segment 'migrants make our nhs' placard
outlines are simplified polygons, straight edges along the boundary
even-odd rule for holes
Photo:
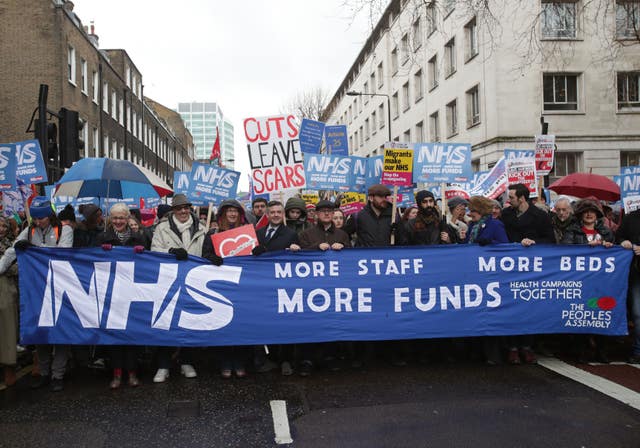
[[[101,249],[30,249],[18,254],[21,302],[21,341],[25,343],[169,345],[177,346],[245,345],[353,340],[382,340],[549,333],[581,333],[619,335],[627,333],[626,303],[627,277],[633,252],[617,247],[609,249],[580,246],[537,246],[524,249],[519,245],[486,246],[464,245],[457,246],[356,249],[323,252],[277,253],[225,259],[225,265],[217,267],[196,257],[177,262],[172,255],[147,252],[136,254],[129,248],[113,248],[107,261]]]

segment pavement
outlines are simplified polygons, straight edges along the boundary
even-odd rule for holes
[[[22,378],[16,386],[0,391],[0,447],[78,447],[153,446],[182,447],[450,447],[457,446],[490,447],[640,447],[640,409],[540,365],[487,366],[479,362],[441,362],[425,365],[411,364],[405,367],[393,367],[383,362],[377,362],[365,370],[319,371],[307,378],[282,376],[277,372],[250,375],[246,378],[226,380],[219,377],[213,366],[205,363],[199,366],[197,379],[184,379],[175,368],[166,384],[151,383],[152,371],[141,371],[143,383],[139,388],[108,389],[109,373],[77,367],[66,379],[64,392],[29,389],[29,374]],[[585,366],[585,370],[625,370],[614,374],[622,377],[627,386],[640,382],[640,369],[625,363],[611,366]],[[282,400],[286,406],[286,417],[277,431],[291,437],[293,443],[276,445],[272,404],[273,400]],[[637,399],[640,394],[622,385],[625,396]],[[551,364],[575,367],[554,358],[549,358]]]

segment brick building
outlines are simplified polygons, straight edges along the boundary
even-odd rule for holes
[[[174,170],[189,170],[194,157],[193,139],[182,123],[163,118],[144,101],[143,76],[124,49],[100,50],[94,29],[84,26],[73,10],[73,2],[61,0],[0,0],[0,58],[3,62],[0,69],[0,142],[18,141],[33,138],[33,134],[25,132],[33,111],[37,106],[39,84],[49,85],[48,109],[56,111],[63,107],[78,111],[84,125],[81,133],[85,145],[80,157],[109,157],[129,160],[146,167],[172,185]]]

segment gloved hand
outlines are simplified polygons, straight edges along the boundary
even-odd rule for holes
[[[264,245],[258,245],[252,249],[252,253],[254,256],[258,256],[268,251]]]
[[[104,251],[108,251],[112,250],[112,244],[105,243],[101,245],[101,246]]]
[[[186,250],[182,248],[172,248],[167,251],[171,254],[175,255],[176,260],[187,260],[188,258],[188,254]]]
[[[491,244],[491,240],[487,238],[479,238],[477,241],[477,242],[480,246],[484,246],[489,245]]]
[[[139,254],[144,252],[144,246],[140,245],[136,245],[134,246],[133,247],[133,252]]]
[[[223,258],[215,254],[214,254],[209,257],[210,262],[214,265],[219,266],[221,266],[223,263]]]
[[[20,240],[15,242],[14,247],[17,250],[25,251],[29,248],[35,246],[27,240]]]

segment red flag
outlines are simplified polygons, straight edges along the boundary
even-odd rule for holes
[[[267,213],[266,213],[262,215],[262,216],[258,221],[255,226],[256,230],[257,230],[268,225],[269,223]]]
[[[220,165],[220,148],[219,131],[217,126],[216,128],[216,139],[214,144],[212,150],[210,157],[210,164]]]

